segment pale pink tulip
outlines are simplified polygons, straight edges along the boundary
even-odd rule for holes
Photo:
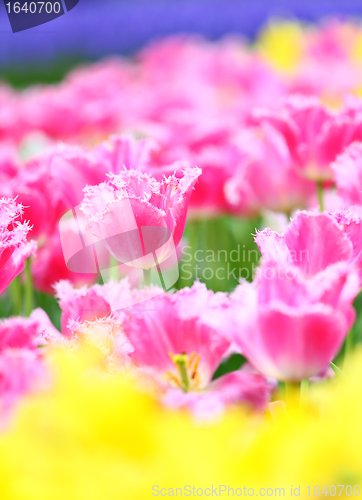
[[[233,294],[235,318],[229,318],[229,326],[225,328],[229,335],[239,346],[244,354],[262,373],[283,380],[299,380],[316,375],[327,368],[338,352],[355,318],[355,313],[352,305],[359,289],[359,279],[355,268],[360,254],[354,255],[352,237],[343,229],[334,216],[327,214],[299,212],[283,235],[267,229],[257,233],[256,240],[264,259],[254,284],[242,284]]]
[[[47,379],[49,375],[39,357],[34,351],[20,348],[15,349],[11,348],[6,348],[0,354],[0,408],[1,420],[7,417],[9,412],[20,398],[25,394],[47,387]]]
[[[301,93],[306,95],[322,97],[324,102],[330,103],[334,106],[341,104],[344,96],[349,94],[358,88],[361,77],[361,67],[351,61],[351,48],[356,45],[358,37],[358,27],[336,19],[329,20],[303,36],[305,47],[305,52],[299,61],[296,70],[297,74],[293,76],[289,90],[290,95]]]
[[[104,290],[101,285],[95,285],[90,288],[84,287],[78,289],[73,287],[69,281],[61,281],[54,286],[62,313],[61,318],[61,329],[63,334],[67,337],[72,336],[73,332],[69,325],[70,322],[75,322],[82,323],[86,321],[93,321],[99,318],[109,317],[111,313],[111,307],[105,296]]]
[[[255,284],[246,283],[237,288],[232,297],[234,304],[234,313],[228,328],[234,341],[253,365],[265,375],[286,381],[297,381],[317,375],[327,368],[339,351],[355,317],[352,303],[358,291],[358,278],[346,264],[338,264],[330,267],[326,273],[321,273],[312,279],[307,279],[296,273],[287,265],[276,262],[265,261],[260,268]]]
[[[137,170],[125,170],[118,175],[109,175],[110,180],[98,186],[89,187],[85,189],[85,196],[81,209],[89,222],[87,230],[103,243],[113,257],[119,262],[144,269],[148,269],[156,265],[156,257],[159,264],[173,254],[182,237],[186,221],[187,210],[189,199],[195,184],[202,171],[197,168],[193,169],[185,165],[183,178],[179,179],[175,176],[165,177],[161,182],[157,182],[154,178]]]
[[[360,276],[356,283],[357,288],[362,285],[360,245],[362,239],[359,219],[354,219],[345,212],[341,212],[337,214],[298,212],[283,235],[266,229],[257,233],[255,240],[261,251],[264,260],[274,262],[285,267],[284,272],[288,273],[289,278],[298,275],[303,279],[310,281],[311,290],[324,284],[328,290],[329,284],[328,278],[335,268],[342,266],[350,270],[352,276]],[[346,310],[350,312],[349,301],[351,296],[347,295]]]
[[[125,367],[130,367],[131,363],[130,356],[134,349],[122,330],[121,323],[114,315],[97,318],[92,321],[85,321],[81,322],[70,319],[68,323],[68,329],[71,331],[73,338],[77,338],[85,346],[90,345],[102,352],[112,368],[112,371],[117,370],[121,370]]]
[[[239,147],[244,153],[243,157],[235,169],[235,173],[225,184],[225,190],[226,198],[236,213],[241,215],[256,214],[263,210],[279,211],[289,213],[299,207],[306,207],[309,199],[317,189],[313,182],[300,176],[293,166],[291,154],[282,134],[268,123],[261,123],[259,127],[244,131],[239,137]]]
[[[125,314],[122,325],[124,332],[135,349],[130,355],[131,359],[147,377],[153,378],[161,394],[161,399],[166,405],[174,407],[187,407],[193,411],[196,416],[206,418],[206,407],[213,417],[228,404],[243,403],[259,409],[269,400],[271,387],[260,374],[242,372],[228,375],[212,382],[213,375],[222,360],[229,353],[230,343],[224,335],[223,328],[209,326],[208,321],[209,314],[223,316],[229,308],[229,300],[225,294],[208,291],[204,285],[196,282],[191,289],[185,288],[173,295],[163,294],[148,301],[147,308],[135,307]]]
[[[267,380],[264,376],[250,365],[246,364],[241,369],[224,375],[210,383],[205,391],[201,392],[186,392],[180,393],[180,389],[174,388],[168,389],[162,398],[162,403],[166,406],[175,409],[189,408],[197,420],[203,421],[215,419],[223,414],[226,407],[243,404],[244,406],[257,411],[264,411],[270,400],[272,391],[276,389],[276,385],[275,380],[271,379]]]
[[[50,382],[50,377],[45,365],[42,354],[46,345],[54,345],[61,341],[60,333],[56,330],[43,310],[37,309],[32,312],[30,318],[14,317],[0,321],[0,399],[1,417],[4,418],[21,396],[29,392],[42,389],[48,386]]]
[[[124,92],[128,89],[124,88],[129,81],[127,65],[120,60],[113,62],[104,62],[91,66],[79,68],[69,74],[61,83],[54,85],[33,87],[27,90],[22,97],[22,114],[28,125],[33,129],[41,130],[51,137],[64,140],[70,139],[79,141],[85,136],[98,137],[108,135],[118,129],[125,106]]]
[[[59,341],[61,338],[60,334],[52,324],[48,316],[41,308],[33,310],[29,318],[17,317],[13,317],[0,321],[0,352],[6,348],[19,349],[28,349],[38,352],[38,348],[53,344]]]
[[[352,245],[353,250],[352,251],[351,261],[353,266],[355,267],[359,275],[360,279],[360,286],[362,286],[362,219],[358,216],[354,216],[352,210],[344,210],[331,214],[337,221],[344,234],[347,236]]]
[[[348,231],[343,228],[344,219],[339,218],[327,213],[307,212],[299,212],[282,235],[268,229],[258,231],[255,240],[262,254],[264,260],[289,265],[291,274],[294,270],[307,279],[316,277],[320,273],[327,273],[331,266],[340,263],[344,263],[353,269],[353,260],[355,256],[354,246],[352,242],[354,236],[349,237]]]
[[[62,312],[61,317],[61,333],[67,337],[71,337],[78,326],[86,322],[91,323],[98,320],[109,318],[114,312],[120,320],[123,318],[123,310],[130,307],[135,303],[145,302],[156,295],[163,293],[162,289],[153,286],[139,289],[132,288],[128,279],[129,278],[125,278],[118,282],[111,281],[103,285],[96,284],[90,287],[75,288],[70,281],[63,280],[54,285],[55,292]]]
[[[354,141],[362,139],[362,126],[361,103],[357,101],[351,101],[340,111],[332,112],[322,105],[317,98],[311,97],[294,96],[286,103],[285,107],[278,111],[257,110],[253,115],[257,123],[267,123],[280,132],[288,148],[293,166],[300,175],[315,181],[333,181],[333,172],[330,165],[344,149]]]
[[[336,160],[331,167],[334,173],[338,194],[341,200],[342,205],[346,208],[353,207],[353,211],[362,214],[362,143],[357,142],[350,145]]]
[[[53,149],[38,160],[46,165],[51,177],[54,193],[61,207],[61,216],[67,210],[74,208],[83,201],[83,190],[86,186],[99,184],[107,180],[107,173],[119,174],[125,170],[133,168],[144,172],[151,160],[151,153],[157,147],[154,141],[145,139],[137,141],[130,136],[112,136],[109,140],[102,143],[92,150],[66,145],[60,145]]]

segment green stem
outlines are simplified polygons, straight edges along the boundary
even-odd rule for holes
[[[321,213],[324,212],[325,207],[324,204],[324,198],[323,185],[323,181],[319,180],[321,181],[317,181],[317,186],[318,198],[320,210]]]
[[[144,285],[146,286],[150,286],[151,284],[151,269],[143,269],[144,281]]]
[[[22,287],[20,279],[20,276],[17,276],[12,282],[9,287],[9,291],[12,304],[12,314],[18,316],[21,314],[22,310]]]
[[[25,264],[25,278],[24,301],[24,310],[26,317],[29,317],[33,309],[34,303],[34,298],[32,280],[30,265],[30,259],[27,259],[26,263]]]

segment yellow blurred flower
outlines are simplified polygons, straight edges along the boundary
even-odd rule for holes
[[[244,495],[252,487],[255,495],[262,496],[261,488],[271,488],[277,497],[276,488],[285,488],[285,498],[295,497],[300,488],[300,498],[309,498],[307,486],[311,486],[311,497],[314,497],[314,486],[355,485],[362,482],[362,438],[361,427],[362,405],[359,394],[362,377],[362,352],[358,353],[352,363],[345,382],[331,383],[311,390],[309,409],[301,408],[296,400],[272,419],[270,415],[254,416],[232,408],[220,421],[202,426],[196,423],[188,413],[164,409],[151,395],[137,388],[132,376],[124,374],[105,375],[93,369],[99,362],[92,352],[75,350],[68,352],[62,351],[53,354],[52,362],[56,367],[54,375],[56,382],[52,391],[27,399],[19,409],[13,424],[0,436],[0,493],[3,500],[92,500],[107,499],[144,500],[153,498],[164,488],[175,494],[176,488],[213,488],[226,499],[228,486]],[[344,490],[339,498],[347,498]]]
[[[275,22],[268,25],[261,33],[258,39],[257,45],[257,49],[261,55],[277,69],[285,72],[290,73],[297,69],[304,50],[304,40],[305,34],[300,24],[292,22]]]

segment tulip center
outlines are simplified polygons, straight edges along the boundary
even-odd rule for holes
[[[168,370],[166,373],[166,377],[172,386],[182,389],[185,392],[194,391],[198,391],[200,386],[200,382],[199,365],[201,356],[196,354],[194,351],[189,355],[184,353],[182,354],[175,354],[169,353],[170,358],[175,367],[175,371]]]
[[[77,329],[76,332],[84,342],[85,344],[94,346],[106,355],[108,356],[112,353],[114,345],[114,341],[119,332],[119,323],[112,319],[108,318],[101,318],[94,321],[86,321],[80,324]]]

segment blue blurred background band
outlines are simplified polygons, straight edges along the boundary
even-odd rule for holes
[[[249,38],[253,38],[270,17],[283,18],[297,18],[304,21],[313,22],[325,17],[338,15],[345,18],[362,15],[362,0],[356,0],[80,0],[79,4],[65,15],[47,24],[16,34],[12,33],[4,3],[0,1],[0,71],[23,62],[30,63],[43,63],[57,58],[76,57],[80,59],[94,59],[114,53],[129,54],[155,38],[176,33],[198,33],[212,40],[230,32],[240,33]]]

